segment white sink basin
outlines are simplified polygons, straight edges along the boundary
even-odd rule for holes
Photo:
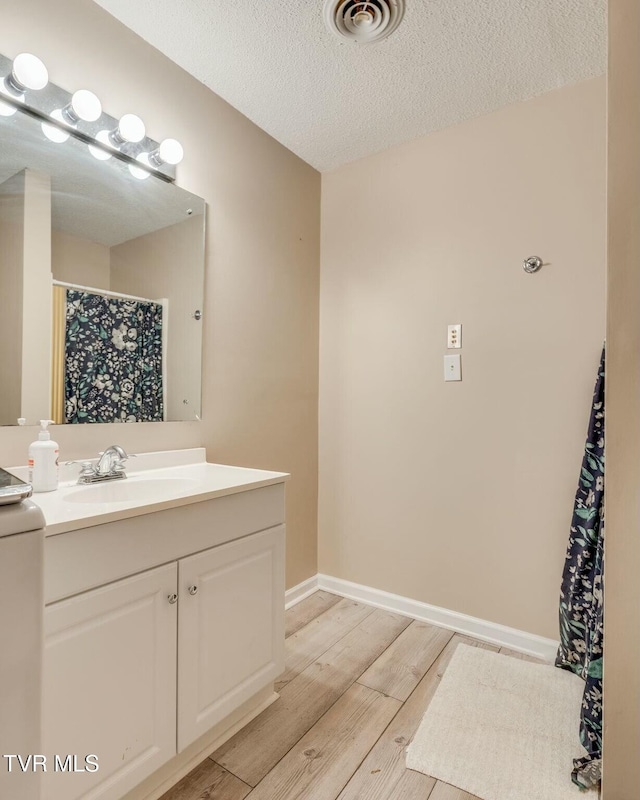
[[[128,502],[151,502],[166,499],[168,495],[178,495],[189,492],[199,483],[195,479],[180,477],[158,477],[151,479],[123,479],[118,481],[84,486],[80,486],[64,496],[64,501],[69,503],[92,504]]]

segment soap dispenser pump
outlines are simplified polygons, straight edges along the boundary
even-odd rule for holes
[[[29,472],[29,482],[32,486],[34,492],[44,492],[53,491],[58,488],[58,465],[59,447],[57,443],[51,440],[48,424],[53,424],[53,420],[40,420],[41,429],[38,435],[38,439],[29,446],[28,464]]]

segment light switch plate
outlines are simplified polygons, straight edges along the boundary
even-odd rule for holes
[[[462,381],[461,372],[461,357],[459,353],[455,355],[444,355],[444,379],[446,382],[453,381]]]
[[[454,324],[448,325],[447,348],[450,349],[458,349],[462,347],[461,340],[461,324]]]

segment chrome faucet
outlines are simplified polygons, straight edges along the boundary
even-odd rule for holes
[[[124,463],[129,457],[122,447],[118,445],[112,445],[99,454],[99,458],[95,468],[95,472],[96,476],[104,478],[118,474],[121,477],[126,477],[124,470]]]
[[[127,477],[124,467],[124,462],[129,458],[136,457],[133,455],[128,455],[122,447],[118,445],[112,445],[99,454],[99,458],[95,464],[90,461],[71,461],[65,463],[70,464],[80,463],[82,468],[78,480],[79,485],[126,478]]]

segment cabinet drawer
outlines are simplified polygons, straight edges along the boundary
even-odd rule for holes
[[[284,523],[284,483],[164,510],[49,537],[45,541],[45,602],[49,603],[125,577],[209,548]]]

